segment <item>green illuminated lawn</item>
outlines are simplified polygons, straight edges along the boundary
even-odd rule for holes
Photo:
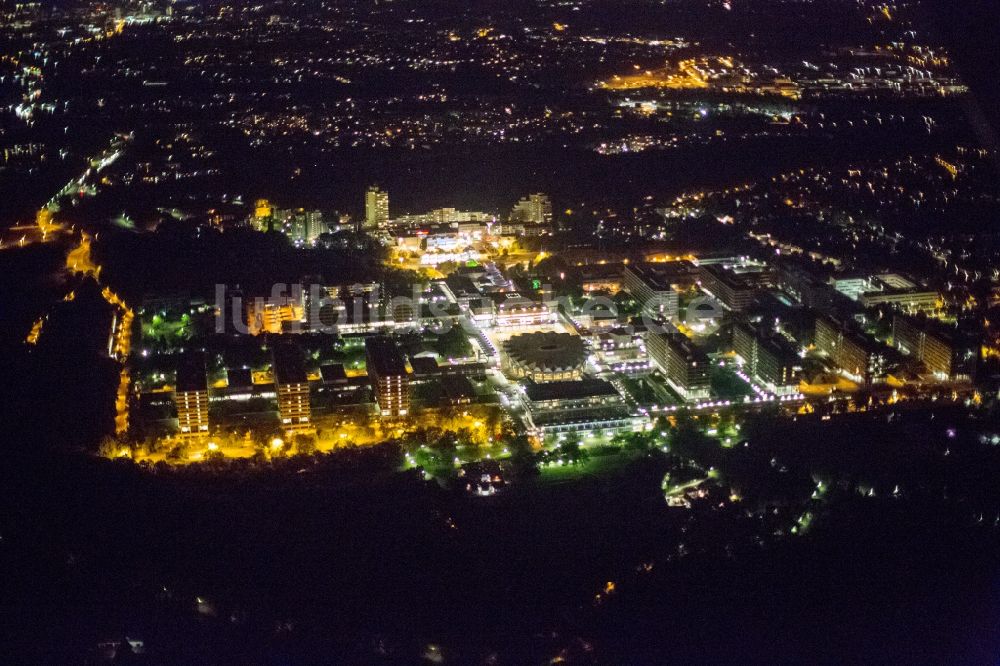
[[[585,476],[598,476],[618,473],[624,469],[629,463],[641,454],[634,451],[627,451],[623,450],[615,453],[589,457],[582,461],[575,464],[565,464],[561,466],[557,464],[539,465],[539,483],[557,483]]]

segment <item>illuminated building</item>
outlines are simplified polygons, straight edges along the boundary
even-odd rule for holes
[[[305,329],[343,335],[366,334],[412,328],[417,325],[426,326],[453,325],[457,323],[461,310],[459,304],[450,302],[442,289],[443,283],[432,284],[421,291],[416,290],[410,295],[386,296],[375,283],[338,286],[311,285],[305,294],[307,316]]]
[[[797,384],[802,361],[788,343],[778,334],[770,334],[745,322],[738,322],[734,325],[733,336],[733,348],[747,373],[776,393],[786,392]]]
[[[306,295],[307,322],[309,329],[341,334],[359,334],[370,333],[394,326],[393,311],[382,304],[376,283],[345,286],[321,286],[311,289]]]
[[[556,320],[557,313],[545,303],[532,300],[516,293],[510,292],[492,294],[488,297],[493,303],[493,322],[495,326],[504,327],[530,326],[551,323]]]
[[[529,194],[526,198],[520,200],[514,207],[510,215],[511,221],[541,225],[543,224],[547,225],[552,223],[552,205],[551,201],[547,195],[541,193]]]
[[[273,222],[273,215],[274,211],[270,203],[267,199],[260,199],[255,202],[254,214],[251,220],[251,226],[255,229],[262,232],[271,230]]]
[[[204,355],[199,353],[191,352],[182,356],[178,365],[173,399],[177,412],[180,437],[187,440],[207,437],[209,433],[209,398]]]
[[[322,213],[317,209],[312,211],[302,211],[301,214],[304,219],[304,242],[311,243],[315,242],[322,233],[326,233],[329,229],[325,221]]]
[[[372,186],[366,191],[365,204],[365,229],[371,229],[383,227],[388,223],[389,217],[389,196],[387,192],[383,191],[376,187]]]
[[[580,267],[581,289],[588,294],[595,292],[607,292],[614,295],[623,288],[624,268],[623,263],[601,263],[587,265]]]
[[[381,416],[387,418],[405,417],[409,413],[410,403],[410,379],[405,360],[402,353],[394,341],[385,337],[371,337],[365,340],[366,352],[367,372],[371,383]]]
[[[738,312],[743,310],[753,302],[758,287],[744,276],[720,265],[699,265],[699,280],[703,289],[732,311]]]
[[[301,302],[291,297],[281,297],[276,301],[272,299],[257,298],[248,300],[246,304],[246,319],[248,331],[251,335],[258,335],[262,333],[280,333],[284,330],[286,323],[301,322],[304,316],[304,308]]]
[[[616,328],[619,324],[616,312],[612,304],[603,303],[595,299],[593,302],[586,302],[582,308],[573,308],[569,316],[572,321],[583,334],[593,335]]]
[[[834,294],[828,284],[809,272],[794,267],[784,266],[777,272],[777,286],[805,306],[814,309],[826,309],[832,307]]]
[[[680,277],[677,269],[674,265],[656,266],[652,264],[630,264],[625,267],[621,287],[642,305],[642,311],[650,316],[671,319],[677,316],[679,309],[679,296],[674,286],[676,280]]]
[[[843,274],[829,280],[835,289],[842,294],[856,301],[860,299],[862,293],[869,289],[868,279],[862,275]]]
[[[443,207],[425,213],[401,215],[394,219],[393,223],[397,225],[429,225],[433,224],[444,225],[454,225],[465,223],[487,224],[495,222],[495,216],[481,211],[465,211],[450,207]],[[459,233],[463,232],[460,228]]]
[[[397,227],[393,230],[397,246],[402,250],[415,253],[460,254],[466,252],[477,255],[482,254],[473,249],[474,244],[482,241],[488,226],[479,222],[453,222],[445,224],[427,224],[414,227],[402,228],[398,226],[399,220],[394,220]],[[406,219],[414,216],[403,216]]]
[[[896,306],[911,311],[924,311],[937,309],[940,305],[941,297],[937,291],[925,289],[913,281],[896,273],[888,273],[874,276],[840,276],[831,281],[836,290],[868,307],[885,304]]]
[[[797,100],[801,98],[801,89],[799,85],[787,77],[776,77],[768,82],[761,82],[754,88],[750,88],[761,94],[770,95],[777,95]]]
[[[289,434],[308,432],[313,430],[311,419],[310,388],[301,351],[293,344],[279,344],[274,347],[272,358],[279,417],[283,429]]]
[[[864,334],[846,325],[826,316],[821,316],[816,320],[815,337],[815,345],[818,350],[828,355],[834,363],[851,379],[868,383],[880,378],[884,377],[888,361],[886,353],[887,348]]]
[[[937,309],[941,304],[941,296],[937,291],[925,289],[916,283],[898,274],[888,273],[873,277],[869,282],[871,288],[860,295],[860,302],[866,307],[884,304],[894,305],[910,311],[925,311]]]
[[[941,379],[968,381],[974,379],[978,355],[979,341],[974,337],[930,319],[909,317],[897,314],[893,319],[893,342],[896,348],[922,362],[930,373]]]
[[[667,382],[683,399],[690,401],[702,399],[709,397],[710,381],[710,361],[704,353],[698,349],[683,335],[676,331],[648,331],[645,336],[646,348],[652,361],[658,366]]]
[[[581,378],[587,355],[585,344],[581,337],[567,333],[545,332],[533,332],[514,336],[503,343],[502,365],[505,373],[512,378],[525,378],[537,382],[543,382],[577,380]]]
[[[308,211],[302,208],[292,211],[274,210],[272,216],[273,220],[281,223],[281,230],[294,242],[298,244],[313,244],[320,235],[328,230],[321,211],[317,210]]]
[[[880,292],[869,292],[862,295],[861,302],[865,307],[871,307],[876,305],[885,304],[897,305],[908,311],[928,311],[938,309],[942,302],[940,294],[935,291],[902,291],[889,290]]]
[[[604,380],[592,378],[585,378],[577,380],[540,383],[529,381],[523,386],[532,425],[543,434],[567,432],[593,431],[599,430],[607,434],[638,429],[645,420],[633,416],[624,400],[612,384]]]
[[[604,368],[616,373],[625,375],[648,374],[653,367],[643,346],[639,346],[642,341],[642,334],[623,328],[614,328],[591,336],[591,348]]]

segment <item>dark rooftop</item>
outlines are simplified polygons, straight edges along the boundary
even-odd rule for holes
[[[181,356],[178,363],[176,377],[176,392],[203,391],[207,390],[206,363],[204,354],[196,351],[190,351]]]
[[[472,400],[476,398],[476,393],[475,388],[472,383],[467,377],[459,375],[449,375],[441,378],[441,385],[450,401],[468,400]]]
[[[279,343],[273,349],[273,368],[276,385],[282,385],[296,383],[305,383],[307,379],[302,353],[298,346],[291,343]]]
[[[252,374],[250,369],[244,368],[227,368],[228,387],[233,388],[250,388],[252,385]]]
[[[324,383],[346,383],[347,377],[344,366],[343,364],[327,364],[320,367],[321,378]]]
[[[690,281],[695,267],[688,261],[675,261],[660,263],[635,263],[627,265],[627,270],[633,273],[655,291],[672,291],[672,284]]]
[[[416,357],[411,357],[410,362],[415,374],[420,375],[426,375],[437,374],[439,370],[439,366],[436,360],[432,357],[418,356]]]
[[[365,340],[368,374],[374,373],[380,376],[390,376],[403,375],[407,373],[405,359],[397,344],[392,339],[385,337],[370,337]]]
[[[562,399],[577,399],[591,397],[618,395],[617,391],[609,382],[599,379],[588,378],[583,380],[548,382],[544,383],[526,382],[525,389],[528,397],[532,402]]]

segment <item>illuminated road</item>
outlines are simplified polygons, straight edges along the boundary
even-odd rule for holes
[[[709,87],[709,82],[707,77],[699,68],[693,59],[680,61],[675,72],[666,67],[655,70],[645,70],[636,74],[620,76],[616,75],[610,79],[600,83],[600,87],[609,90],[629,90],[645,88],[660,88],[680,90],[704,89]]]
[[[58,192],[50,198],[38,212],[34,224],[22,224],[0,231],[0,250],[54,240],[61,237],[68,231],[65,225],[57,220],[58,213],[66,207],[75,205],[79,199],[96,195],[99,190],[99,181],[97,176],[112,165],[124,154],[128,144],[132,139],[132,135],[118,135],[112,140],[107,148],[97,155],[87,160],[87,166],[81,174],[67,182]]]

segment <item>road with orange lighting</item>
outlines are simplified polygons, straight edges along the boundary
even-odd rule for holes
[[[622,76],[615,75],[610,79],[600,83],[601,88],[612,90],[631,90],[645,88],[660,88],[680,90],[705,89],[709,87],[709,80],[692,58],[679,62],[675,71],[667,67],[655,70],[647,70],[634,74]]]

